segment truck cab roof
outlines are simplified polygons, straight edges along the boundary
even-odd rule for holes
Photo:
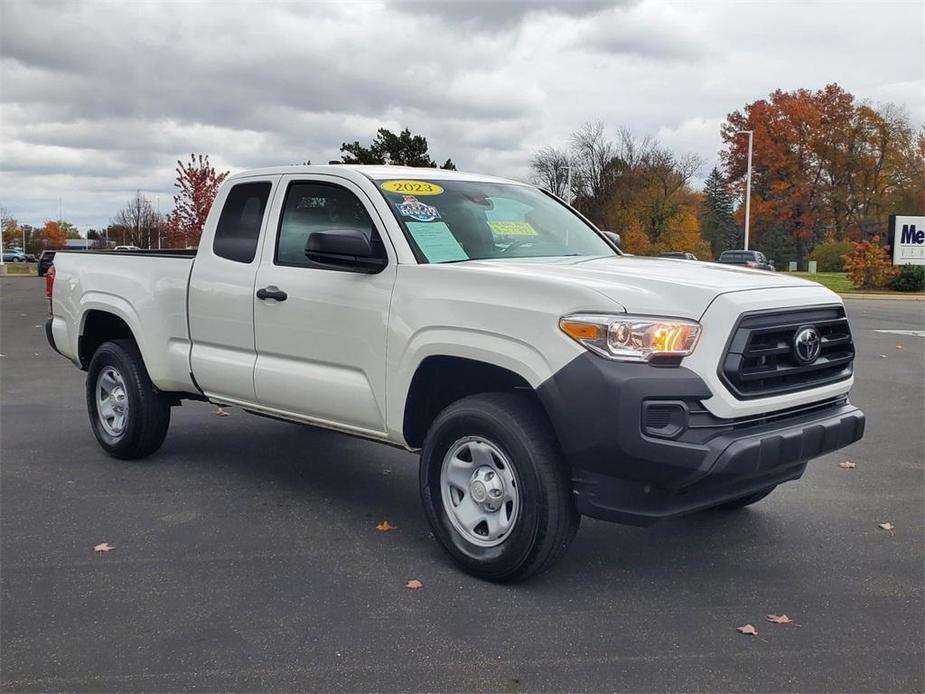
[[[322,174],[343,176],[347,178],[362,177],[373,180],[383,180],[393,178],[406,178],[411,177],[435,180],[453,180],[521,185],[526,184],[514,180],[480,174],[435,168],[385,165],[329,164],[327,165],[299,165],[268,167],[238,172],[230,176],[228,180],[234,180],[259,176],[303,174],[307,175]]]

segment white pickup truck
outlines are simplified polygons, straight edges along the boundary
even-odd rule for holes
[[[171,407],[189,397],[351,434],[420,452],[420,493],[436,539],[465,571],[494,581],[517,581],[550,567],[569,547],[582,515],[639,525],[705,508],[740,508],[767,496],[777,485],[800,477],[810,459],[856,441],[863,435],[865,416],[848,402],[855,348],[840,297],[817,284],[773,273],[699,262],[624,256],[615,240],[554,196],[519,182],[441,170],[340,165],[264,169],[234,175],[223,184],[209,215],[197,253],[59,251],[51,284],[47,336],[52,347],[87,373],[87,401],[92,431],[107,454],[136,459],[155,453],[167,434]]]

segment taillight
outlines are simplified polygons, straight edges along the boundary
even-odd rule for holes
[[[49,317],[53,315],[52,306],[53,290],[56,271],[54,265],[51,265],[46,272],[45,277],[46,296],[48,301]]]

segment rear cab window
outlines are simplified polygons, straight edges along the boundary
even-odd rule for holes
[[[236,184],[231,188],[226,198],[215,232],[212,249],[215,255],[236,262],[250,264],[255,258],[262,224],[272,186],[269,180]]]

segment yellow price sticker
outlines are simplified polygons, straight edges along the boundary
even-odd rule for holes
[[[538,235],[537,231],[527,222],[513,222],[495,221],[488,224],[496,234],[501,235],[526,236],[534,236]]]
[[[382,183],[380,187],[386,191],[410,195],[438,195],[443,193],[444,189],[440,186],[431,182],[416,180],[392,180]]]

